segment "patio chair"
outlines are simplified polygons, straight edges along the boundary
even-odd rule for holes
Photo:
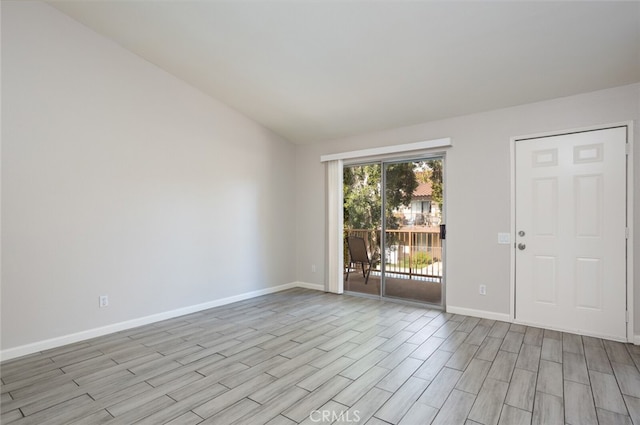
[[[354,269],[357,268],[358,264],[361,266],[364,279],[367,285],[371,269],[375,267],[379,262],[377,256],[370,257],[366,247],[365,241],[362,237],[350,236],[347,238],[347,242],[349,254],[349,265],[347,268],[347,275],[345,280],[348,280],[352,264]]]

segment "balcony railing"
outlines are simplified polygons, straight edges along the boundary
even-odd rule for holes
[[[349,257],[346,241],[346,236],[357,236],[365,239],[370,253],[384,256],[385,262],[385,276],[390,277],[419,280],[436,281],[440,282],[442,278],[443,265],[442,260],[442,242],[438,227],[415,227],[411,226],[395,230],[387,230],[385,234],[386,246],[384,253],[380,246],[380,230],[358,229],[344,229],[345,251],[345,266],[349,265]],[[371,274],[381,274],[383,265],[379,263]]]

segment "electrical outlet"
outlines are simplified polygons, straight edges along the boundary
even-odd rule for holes
[[[479,294],[484,296],[485,294],[486,296],[486,285],[480,285],[479,288]]]
[[[311,271],[312,273],[316,273],[316,265],[314,264],[312,265],[311,266]]]
[[[107,295],[103,295],[99,297],[99,306],[100,308],[107,307],[109,304],[108,296]]]
[[[510,244],[510,233],[498,233],[498,244]]]

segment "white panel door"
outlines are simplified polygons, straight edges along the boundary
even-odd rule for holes
[[[518,322],[621,340],[626,340],[626,133],[626,127],[515,141],[516,168],[516,252],[515,317]]]

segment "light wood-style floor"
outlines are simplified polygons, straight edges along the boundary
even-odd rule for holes
[[[413,306],[301,289],[293,289],[86,341],[2,363],[1,424],[210,424],[328,424],[338,417],[338,423],[387,424],[577,424],[640,424],[640,347],[501,322],[449,314]]]

